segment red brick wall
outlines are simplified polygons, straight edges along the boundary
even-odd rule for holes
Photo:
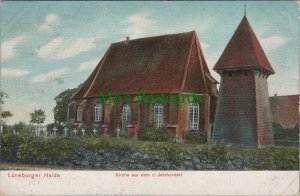
[[[275,122],[280,124],[285,127],[290,128],[294,127],[299,121],[300,119],[299,113],[300,113],[299,109],[300,97],[299,95],[291,95],[287,96],[276,96],[270,97],[270,103],[272,118],[273,122]]]
[[[169,116],[168,121],[170,125],[177,125],[178,123],[178,105],[174,104],[169,104]]]
[[[212,102],[211,101],[211,97],[208,95],[203,95],[203,110],[202,108],[203,112],[203,119],[202,124],[203,122],[203,127],[202,131],[207,132],[209,137],[211,136],[211,124],[210,120],[211,106]]]
[[[144,102],[140,103],[140,125],[143,126],[151,124],[149,122],[150,115],[149,117],[150,114],[149,109],[150,109],[149,104],[147,104],[143,101]]]
[[[179,114],[180,116],[179,129],[177,132],[177,137],[181,138],[185,138],[184,137],[189,130],[189,103],[179,103],[181,104],[177,107],[180,107],[180,114]]]
[[[116,129],[121,127],[121,119],[123,104],[104,104],[103,117],[102,122],[94,122],[94,107],[98,102],[98,98],[93,98],[82,102],[78,101],[72,105],[70,105],[70,117],[76,118],[76,110],[71,108],[80,104],[83,109],[83,121],[78,123],[82,124],[93,125],[99,127],[104,124],[108,126],[109,130],[109,134],[116,135]],[[179,138],[183,138],[187,131],[189,131],[189,104],[186,98],[185,103],[177,104],[164,104],[164,109],[163,120],[165,126],[171,125],[172,126],[176,126],[176,134]],[[131,111],[131,124],[136,126],[140,123],[138,128],[142,128],[146,125],[153,125],[153,103],[146,103],[144,99],[140,104],[136,101],[130,103]],[[199,131],[209,131],[210,102],[210,97],[207,95],[203,95],[203,103],[199,105]],[[140,112],[140,119],[138,122],[138,116]]]

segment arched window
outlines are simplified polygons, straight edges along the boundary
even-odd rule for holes
[[[101,122],[103,114],[103,105],[101,104],[96,104],[94,108],[95,123],[96,122]]]
[[[76,120],[79,122],[83,121],[82,120],[82,107],[81,106],[77,106],[76,116]]]
[[[194,130],[198,130],[199,128],[199,104],[197,103],[192,103],[191,105],[190,103],[189,110],[189,121],[190,129]]]
[[[158,128],[163,126],[163,105],[161,104],[155,104],[154,107],[154,127]]]
[[[125,104],[123,105],[122,116],[122,129],[125,130],[126,128],[126,126],[130,125],[131,121],[131,110],[129,104]]]

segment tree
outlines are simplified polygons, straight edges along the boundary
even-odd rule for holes
[[[2,106],[4,103],[4,98],[8,98],[7,94],[5,92],[1,91],[0,92],[0,133],[2,133],[3,129],[3,124],[5,124],[7,118],[11,117],[14,115],[9,111],[2,111]]]
[[[63,123],[67,122],[68,105],[71,103],[71,99],[72,97],[78,90],[81,86],[80,84],[78,87],[73,89],[69,89],[64,91],[54,98],[56,102],[56,105],[54,109],[54,121],[59,123]]]
[[[1,111],[1,118],[4,118],[5,119],[13,116],[11,112],[7,111],[3,111],[2,113]]]
[[[2,106],[0,107],[1,115],[1,119],[5,119],[13,116],[11,112],[7,111],[2,111]],[[3,105],[4,103],[4,98],[8,98],[7,94],[5,92],[1,91],[0,92],[0,104]]]
[[[39,124],[43,123],[45,120],[45,112],[43,110],[39,109],[38,110],[34,110],[34,112],[32,113],[30,113],[31,118],[30,122],[32,123]]]
[[[5,93],[6,92],[0,91],[0,104],[3,104],[4,102],[4,98],[7,98],[7,94]]]
[[[44,122],[45,120],[45,112],[43,110],[39,109],[38,110],[34,110],[34,112],[32,113],[30,113],[31,118],[30,123],[37,124],[38,124],[39,128],[38,127],[38,131],[40,131],[40,124]],[[37,132],[36,130],[36,135],[38,135]]]
[[[28,127],[25,122],[20,121],[14,125],[14,129],[17,130],[15,131],[21,134],[26,134],[26,130],[28,130]]]

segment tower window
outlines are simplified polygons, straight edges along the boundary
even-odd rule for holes
[[[194,103],[189,106],[189,125],[191,130],[198,130],[199,128],[199,105],[198,103]]]
[[[122,129],[125,130],[126,130],[126,128],[129,124],[130,126],[131,120],[131,110],[129,104],[125,104],[123,105],[122,116]]]
[[[103,105],[101,104],[96,104],[94,108],[95,122],[101,122],[103,114]]]
[[[155,104],[154,107],[154,127],[158,128],[163,126],[163,105],[161,104]]]

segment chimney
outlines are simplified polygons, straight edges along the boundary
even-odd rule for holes
[[[130,41],[130,37],[126,37],[126,42],[129,42]]]
[[[277,94],[274,94],[274,97],[277,97]]]

